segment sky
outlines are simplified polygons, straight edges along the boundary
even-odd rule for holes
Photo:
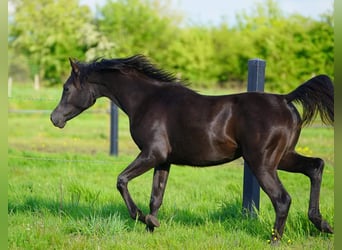
[[[241,13],[241,11],[247,11],[248,14],[253,8],[257,2],[264,2],[264,0],[170,0],[174,9],[179,10],[185,15],[188,21],[203,24],[209,23],[214,24],[220,23],[224,15],[229,24],[233,25],[235,22],[235,17],[237,13]],[[297,13],[303,16],[311,17],[317,19],[320,14],[333,10],[334,0],[278,0],[279,6],[285,14],[290,14]],[[103,5],[107,0],[81,0],[81,3],[88,4],[91,8],[95,10],[96,5]]]

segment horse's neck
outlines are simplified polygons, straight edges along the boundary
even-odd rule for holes
[[[119,78],[115,80],[106,81],[106,93],[103,93],[103,95],[109,98],[121,108],[128,116],[132,116],[137,110],[141,105],[143,101],[154,93],[158,87],[158,85],[151,82],[151,81],[144,79],[138,79],[140,78],[135,79]]]

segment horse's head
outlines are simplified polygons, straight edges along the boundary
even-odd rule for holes
[[[96,100],[95,92],[91,85],[82,74],[82,65],[79,64],[70,59],[70,64],[72,69],[69,77],[63,86],[63,90],[61,99],[58,105],[51,114],[50,118],[53,124],[57,127],[62,128],[65,126],[66,122],[79,114],[94,104]]]

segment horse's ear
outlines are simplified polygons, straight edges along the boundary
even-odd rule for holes
[[[76,63],[74,59],[70,58],[69,57],[70,64],[72,68],[72,71],[77,75],[79,75],[80,72],[78,64]]]
[[[80,77],[79,79],[80,71],[78,64],[77,64],[75,59],[69,58],[70,64],[72,68],[73,73],[77,76],[74,82],[73,82],[76,88],[79,90],[82,88],[80,82]]]

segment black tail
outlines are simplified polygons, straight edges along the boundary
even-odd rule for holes
[[[323,123],[333,125],[334,119],[334,89],[333,84],[331,80],[328,76],[324,75],[318,75],[309,80],[290,93],[285,95],[285,99],[289,102],[297,102],[302,104],[303,108],[303,115],[302,120],[304,125],[310,124],[315,117],[319,113]]]

